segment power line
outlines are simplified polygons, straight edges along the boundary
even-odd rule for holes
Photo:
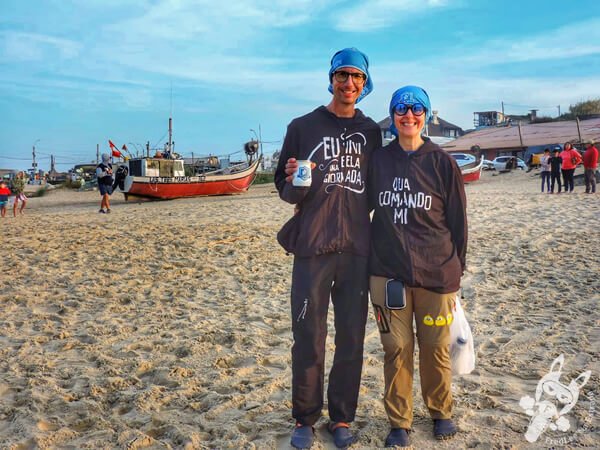
[[[533,109],[556,109],[556,105],[550,106],[530,106],[526,105],[510,104],[503,102],[504,106],[508,106],[520,108]]]

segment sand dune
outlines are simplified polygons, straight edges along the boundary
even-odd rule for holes
[[[275,240],[276,232],[292,212],[292,207],[281,202],[271,186],[256,186],[242,196],[184,199],[165,202],[125,203],[120,195],[113,196],[112,215],[98,215],[99,193],[57,190],[30,201],[23,217],[1,219],[3,272],[0,282],[0,448],[88,448],[289,449],[291,397],[289,290],[292,257],[286,256]],[[556,448],[560,439],[569,439],[567,446],[593,448],[598,445],[599,357],[600,243],[600,197],[581,193],[556,195],[539,194],[539,176],[518,172],[499,175],[485,172],[482,181],[467,186],[470,239],[468,269],[463,281],[464,304],[476,338],[477,368],[472,375],[454,378],[455,416],[460,432],[454,440],[440,443],[432,438],[431,425],[415,382],[415,422],[412,437],[414,448]],[[521,396],[534,396],[537,383],[560,353],[566,356],[561,382],[567,383],[587,369],[593,372],[569,418],[572,426],[568,432],[548,431],[533,445],[523,438],[530,419],[518,404]],[[361,431],[357,449],[382,449],[388,426],[382,403],[383,377],[381,343],[372,317],[367,328],[363,379],[355,428]],[[316,449],[335,448],[325,429],[326,417],[318,423]],[[330,365],[333,339],[327,341]]]

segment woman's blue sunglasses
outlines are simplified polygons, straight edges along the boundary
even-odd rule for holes
[[[415,103],[411,105],[406,104],[400,103],[394,107],[394,113],[400,116],[407,114],[409,108],[414,116],[420,116],[424,114],[426,110],[425,106],[420,103]]]

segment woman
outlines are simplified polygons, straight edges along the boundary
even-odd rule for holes
[[[564,150],[560,154],[562,161],[561,171],[563,176],[565,193],[568,192],[573,192],[574,188],[574,173],[577,165],[582,162],[582,158],[578,151],[572,147],[571,143],[568,142],[564,144]]]
[[[452,157],[422,134],[426,121],[432,116],[429,96],[421,87],[405,86],[392,95],[389,111],[392,120],[391,131],[398,138],[386,146],[375,150],[370,161],[368,183],[370,205],[374,212],[371,234],[372,242],[370,257],[370,290],[385,355],[384,366],[385,389],[384,404],[392,428],[386,439],[386,446],[408,446],[413,416],[412,392],[414,343],[413,317],[416,321],[422,394],[434,424],[434,436],[439,439],[451,438],[457,430],[451,419],[452,408],[449,324],[465,263],[467,240],[466,198],[460,170]],[[402,292],[405,300],[403,309],[390,309],[402,306]]]
[[[18,213],[22,214],[27,202],[27,198],[24,193],[25,183],[24,171],[19,171],[15,177],[12,182],[12,189],[14,196],[15,194],[13,205],[13,216],[16,217],[18,205],[19,201],[21,201],[21,206]]]

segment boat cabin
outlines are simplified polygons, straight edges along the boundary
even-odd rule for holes
[[[130,160],[129,161],[129,175],[136,177],[185,177],[184,160],[153,158],[135,158]]]

